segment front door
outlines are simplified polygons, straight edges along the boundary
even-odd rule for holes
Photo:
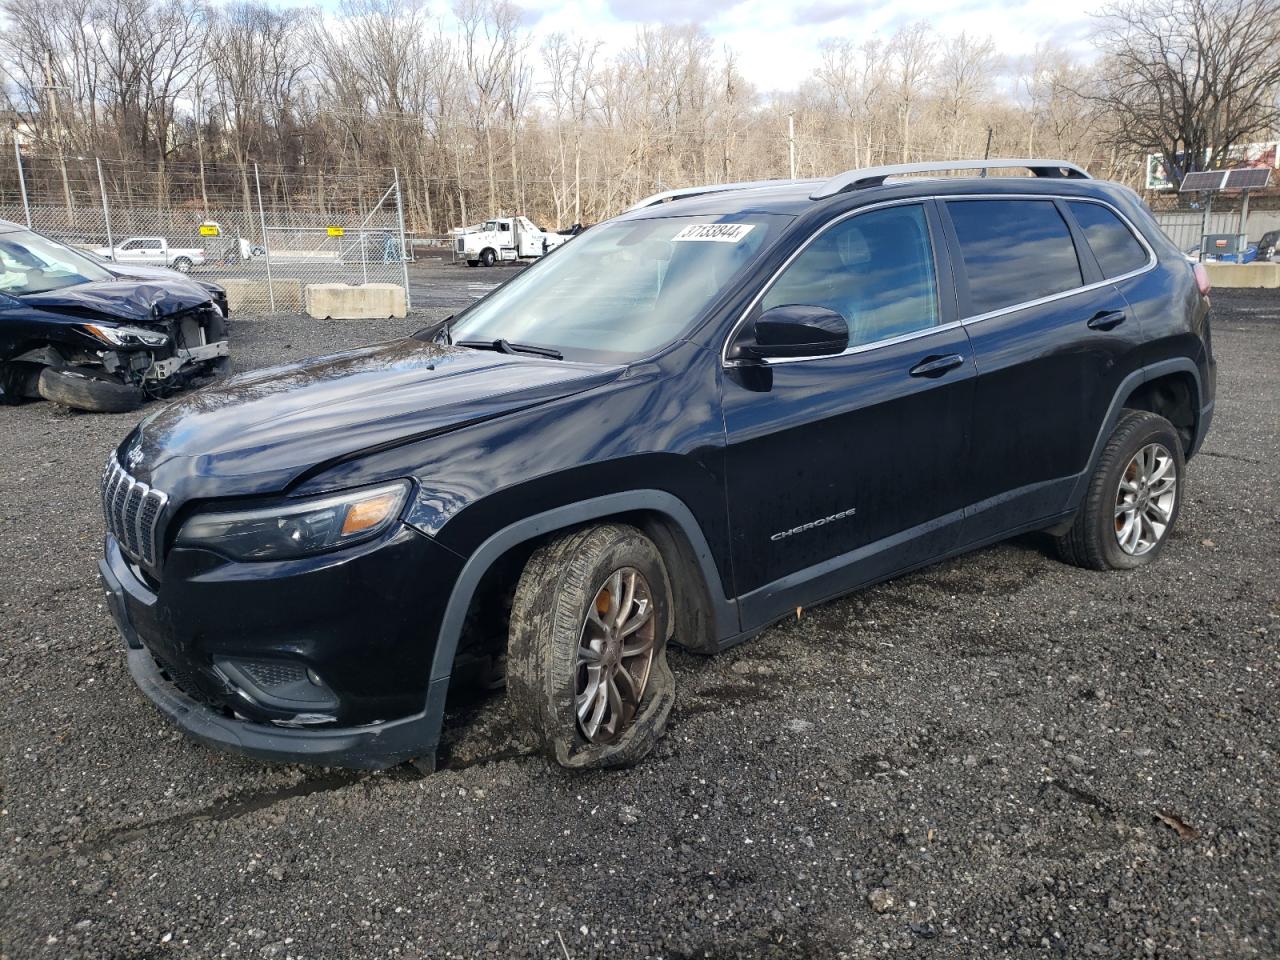
[[[941,227],[930,202],[916,202],[874,208],[842,218],[819,232],[769,285],[752,314],[788,303],[824,306],[845,316],[851,343],[843,355],[726,367],[722,388],[727,444],[728,507],[733,531],[733,565],[745,629],[756,627],[798,606],[813,603],[941,555],[957,543],[967,487],[965,476],[974,367],[967,335],[955,319],[947,266],[934,259]],[[751,337],[750,321],[735,336]]]

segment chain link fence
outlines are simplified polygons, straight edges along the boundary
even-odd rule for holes
[[[9,220],[106,259],[125,264],[167,267],[226,284],[242,309],[301,310],[306,285],[317,283],[387,283],[403,287],[409,303],[408,263],[414,250],[406,241],[403,204],[397,171],[370,171],[357,174],[287,175],[250,163],[241,170],[177,168],[85,158],[25,158],[15,149],[0,166],[0,219]]]

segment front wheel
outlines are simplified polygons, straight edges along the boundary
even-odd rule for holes
[[[1168,420],[1154,413],[1130,410],[1120,420],[1103,450],[1080,509],[1070,529],[1057,541],[1061,558],[1072,564],[1097,570],[1130,569],[1152,562],[1161,552],[1179,516],[1184,482],[1185,460],[1177,430]]]
[[[494,250],[486,248],[481,254],[481,263],[486,267],[493,267],[496,262],[496,254]]]
[[[473,268],[478,266],[480,262],[478,259],[467,259],[466,262],[467,266]]]
[[[665,655],[671,628],[671,591],[665,567],[657,547],[636,528],[620,524],[603,524],[560,536],[535,552],[522,573],[512,605],[507,665],[508,695],[517,722],[532,733],[563,767],[580,768],[630,765],[646,756],[662,736],[674,699],[674,682]]]

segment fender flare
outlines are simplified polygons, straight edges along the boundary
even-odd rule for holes
[[[476,548],[466,560],[454,584],[443,615],[432,662],[424,719],[430,737],[423,747],[429,747],[433,753],[439,742],[452,666],[472,598],[484,575],[496,560],[513,547],[540,536],[583,523],[629,512],[644,511],[661,514],[677,526],[686,537],[703,575],[712,604],[717,638],[739,633],[737,602],[724,596],[719,570],[700,526],[687,506],[679,498],[666,491],[647,489],[610,494],[562,506],[520,520],[493,533]]]
[[[1196,427],[1191,446],[1192,454],[1198,449],[1205,433],[1206,418],[1205,411],[1211,410],[1212,404],[1202,408],[1203,387],[1200,372],[1195,362],[1188,357],[1176,357],[1144,366],[1127,375],[1118,386],[1097,435],[1085,470],[1077,477],[1069,502],[1072,511],[1078,507],[1083,498],[1105,445],[1120,419],[1126,402],[1137,388],[1150,381],[1174,373],[1188,373],[1195,383],[1195,405]]]

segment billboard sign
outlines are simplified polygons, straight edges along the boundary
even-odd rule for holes
[[[1272,142],[1245,144],[1232,148],[1228,153],[1223,167],[1229,168],[1269,167],[1280,168],[1280,143]],[[1148,154],[1146,158],[1146,189],[1152,191],[1176,190],[1179,185],[1165,168],[1163,154]],[[1185,172],[1186,162],[1186,154],[1180,152],[1176,157],[1178,163]],[[1202,163],[1208,160],[1208,150]]]

